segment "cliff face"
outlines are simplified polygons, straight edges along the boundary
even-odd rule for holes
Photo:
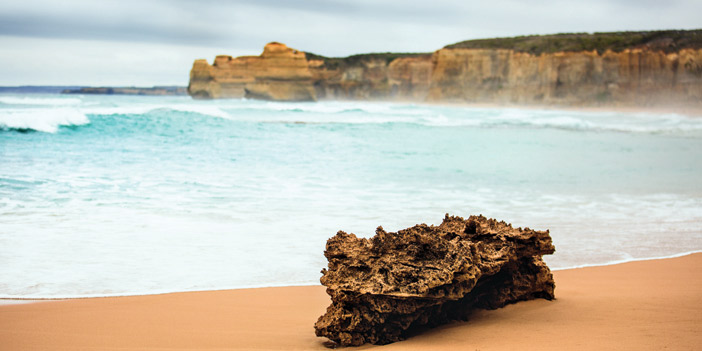
[[[195,98],[252,98],[287,101],[327,99],[348,100],[396,100],[444,102],[463,102],[581,106],[586,105],[678,105],[702,107],[702,30],[689,31],[630,32],[622,33],[566,34],[466,41],[445,47],[431,54],[398,54],[390,53],[357,55],[344,58],[329,58],[297,51],[278,43],[267,44],[262,55],[245,57],[217,56],[212,66],[204,60],[194,61],[188,93]]]
[[[384,58],[368,57],[360,58],[356,62],[336,65],[334,63],[326,64],[320,60],[311,60],[313,78],[318,98],[323,99],[352,100],[405,100],[422,101],[427,95],[431,81],[432,63],[430,55],[420,55],[411,57],[401,57],[390,60]]]
[[[433,69],[430,89],[427,99],[431,101],[455,101],[530,104],[586,105],[603,104],[638,105],[679,104],[699,104],[702,99],[702,49],[684,49],[671,53],[643,48],[629,49],[619,52],[607,51],[601,54],[596,51],[543,53],[539,55],[504,49],[480,49],[444,48],[433,54]]]
[[[246,56],[234,58],[230,56],[222,55],[216,57],[212,66],[202,59],[194,61],[190,75],[189,94],[195,98],[211,99],[224,98],[251,98],[284,101],[313,101],[319,99],[360,100],[390,100],[394,99],[420,101],[424,100],[429,90],[431,80],[432,64],[431,55],[425,54],[394,58],[390,61],[382,55],[361,55],[350,60],[337,60],[331,61],[307,57],[305,53],[291,49],[281,43],[268,43],[260,56]]]
[[[190,74],[189,94],[195,98],[240,98],[244,97],[270,100],[291,101],[301,101],[316,100],[310,69],[304,53],[287,47],[283,44],[273,42],[266,45],[263,52],[260,56],[247,56],[234,58],[224,55],[217,56],[212,66],[204,60],[196,60]]]

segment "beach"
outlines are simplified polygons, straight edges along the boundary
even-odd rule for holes
[[[517,303],[498,310],[476,310],[467,322],[456,322],[427,331],[401,342],[383,346],[365,345],[354,349],[421,350],[575,350],[694,350],[702,346],[702,270],[702,252],[680,257],[556,271],[556,301],[536,300]],[[325,350],[324,339],[315,337],[312,325],[328,305],[329,299],[321,285],[176,293],[155,295],[76,299],[0,305],[0,344],[3,350],[316,350]]]

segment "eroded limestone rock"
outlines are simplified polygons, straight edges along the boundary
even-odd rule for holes
[[[498,308],[510,303],[535,298],[553,299],[555,286],[551,272],[542,260],[542,254],[552,254],[555,250],[548,231],[514,228],[509,224],[480,216],[472,216],[467,219],[447,216],[440,226],[419,225],[393,233],[387,233],[379,226],[374,237],[366,239],[341,231],[327,241],[325,256],[328,260],[328,269],[322,269],[321,283],[327,287],[332,303],[315,324],[316,335],[328,338],[339,345],[384,344],[404,339],[417,328],[438,325],[453,320],[465,320],[472,308]]]
[[[586,51],[543,53],[539,55],[508,49],[478,49],[444,48],[434,52],[431,84],[426,100],[437,102],[455,101],[462,102],[507,104],[537,104],[574,106],[597,105],[664,106],[700,106],[702,94],[702,48],[688,48],[669,52],[643,47],[614,52],[610,50],[600,53],[596,51]]]
[[[316,100],[311,73],[304,53],[288,47],[282,43],[272,42],[266,45],[262,54],[258,56],[245,56],[233,58],[227,55],[220,55],[216,57],[213,65],[209,65],[206,60],[195,60],[190,75],[189,94],[195,98],[209,99],[214,98],[251,98],[281,101],[312,101]]]
[[[207,99],[226,98],[249,98],[282,101],[349,100],[379,100],[425,102],[461,102],[509,105],[596,106],[659,106],[668,107],[685,106],[700,108],[702,101],[702,30],[680,31],[582,34],[476,40],[449,45],[432,53],[401,54],[397,53],[363,54],[340,58],[324,57],[296,50],[277,42],[267,43],[261,55],[236,57],[218,55],[211,66],[206,60],[195,60],[191,71],[188,93],[195,98]],[[525,40],[534,40],[534,45],[516,44]]]

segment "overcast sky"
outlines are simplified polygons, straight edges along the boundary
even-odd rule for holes
[[[203,0],[9,0],[0,2],[0,85],[127,85],[146,86],[168,84],[186,85],[193,59],[204,58],[211,62],[216,54],[241,55],[259,54],[266,42],[279,41],[297,49],[329,56],[341,56],[371,52],[430,52],[461,40],[506,36],[552,33],[666,29],[690,29],[702,27],[702,0],[600,0],[578,1],[554,0],[531,1],[490,0],[486,1],[450,0],[415,1],[409,0],[289,0]]]

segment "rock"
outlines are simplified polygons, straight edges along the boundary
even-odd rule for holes
[[[203,58],[195,61],[191,70],[188,92],[195,99],[248,98],[282,101],[314,101],[318,99],[361,100],[424,100],[429,90],[432,67],[431,54],[408,55],[380,54],[360,55],[342,59],[318,59],[279,43],[273,42],[266,45],[261,55],[236,57],[225,55],[218,55],[211,66]]]
[[[424,101],[426,97],[430,87],[432,67],[431,54],[412,54],[401,56],[395,58],[389,54],[368,54],[353,56],[341,59],[311,60],[313,78],[317,93],[318,99],[356,100]]]
[[[616,52],[610,50],[600,53],[596,51],[561,52],[534,54],[507,49],[446,48],[435,51],[432,78],[427,100],[436,102],[445,101],[508,104],[535,104],[571,106],[600,105],[649,106],[654,105],[669,106],[680,105],[691,106],[702,105],[702,49],[686,48],[670,53],[644,47],[628,49]]]
[[[285,101],[311,101],[324,99],[345,100],[385,100],[390,101],[482,103],[510,105],[702,107],[702,30],[581,34],[566,34],[475,40],[449,45],[433,53],[378,53],[355,55],[342,58],[331,58],[298,51],[276,42],[267,44],[260,56],[233,57],[220,54],[211,66],[204,60],[195,60],[190,75],[189,94],[195,98],[251,98]]]
[[[388,74],[389,82],[393,94],[399,98],[417,101],[422,101],[426,99],[430,87],[433,67],[431,57],[429,56],[419,56],[415,57],[402,57],[395,59],[388,64]]]
[[[205,60],[195,60],[190,75],[189,94],[195,98],[251,98],[282,101],[315,101],[316,97],[312,81],[312,76],[304,53],[290,48],[281,43],[273,42],[266,45],[263,52],[260,56],[244,56],[235,58],[225,55],[220,55],[216,57],[213,65],[209,65]]]
[[[404,339],[419,328],[438,325],[453,320],[465,320],[473,308],[498,308],[510,303],[535,298],[553,299],[555,286],[551,272],[540,257],[555,251],[548,231],[514,228],[508,224],[480,216],[472,216],[467,219],[446,216],[440,226],[419,225],[393,233],[387,233],[379,226],[374,237],[366,240],[341,231],[327,241],[325,256],[328,260],[328,269],[323,269],[321,280],[333,302],[315,324],[316,335],[328,338],[339,345],[354,346],[366,343],[385,344]]]

